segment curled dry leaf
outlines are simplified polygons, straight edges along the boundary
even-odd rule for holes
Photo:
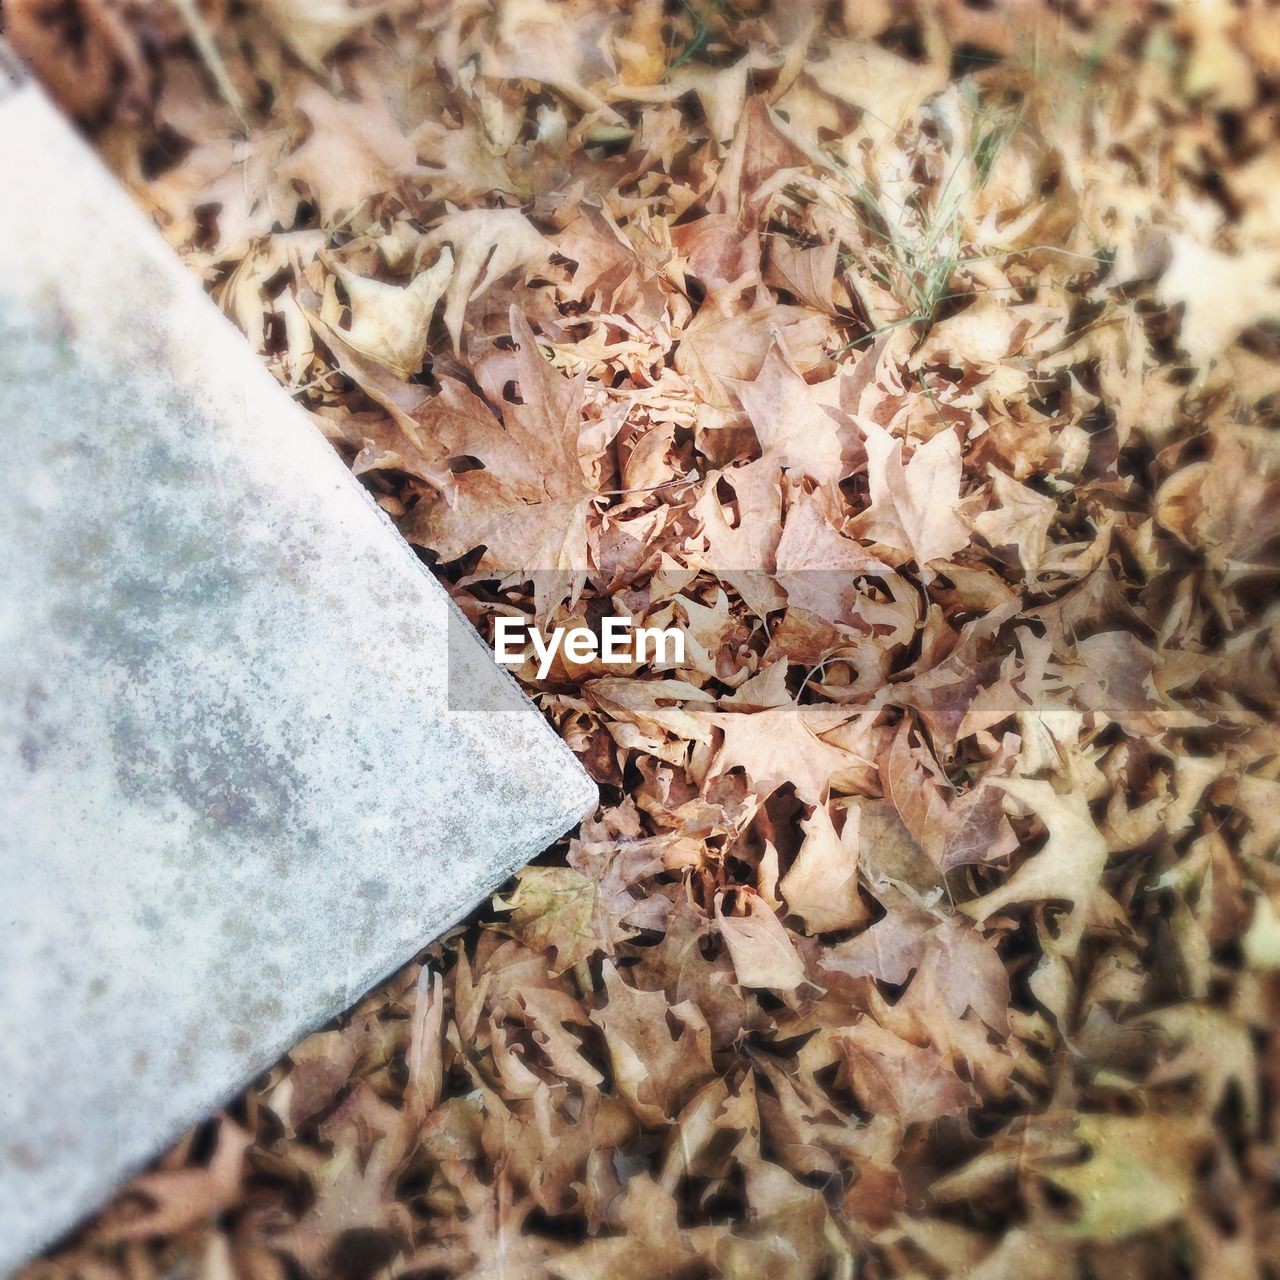
[[[427,350],[429,326],[437,304],[449,285],[453,271],[453,256],[446,245],[429,269],[418,273],[407,286],[398,286],[359,276],[336,261],[331,264],[347,295],[351,311],[350,325],[344,332],[345,339],[353,348],[402,377],[412,376],[421,370]]]

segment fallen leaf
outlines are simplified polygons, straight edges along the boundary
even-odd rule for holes
[[[917,448],[904,463],[902,443],[875,423],[859,421],[867,450],[871,505],[855,523],[858,534],[911,555],[920,567],[951,557],[969,544],[970,535],[956,514],[962,470],[960,443],[953,432],[945,429]]]
[[[596,886],[590,879],[569,867],[530,867],[518,872],[516,886],[508,897],[495,896],[494,904],[499,909],[513,912],[510,918],[502,927],[533,948],[555,952],[556,973],[570,968],[596,952],[602,944],[596,934]]]
[[[1075,1121],[1074,1136],[1087,1147],[1087,1158],[1079,1164],[1054,1170],[1046,1176],[1080,1202],[1080,1216],[1055,1228],[1062,1236],[1103,1241],[1121,1240],[1185,1216],[1192,1202],[1195,1161],[1207,1145],[1207,1134],[1198,1123],[1147,1115],[1134,1117],[1082,1114]]]
[[[1072,955],[1083,934],[1089,906],[1099,888],[1099,881],[1108,856],[1106,843],[1090,815],[1085,798],[1077,792],[1059,794],[1049,782],[1026,779],[1007,779],[998,783],[1014,800],[1040,817],[1048,829],[1048,841],[1042,849],[1027,860],[1006,882],[961,909],[980,922],[1008,904],[1061,900],[1072,904],[1071,911],[1059,934],[1063,954]]]
[[[840,1033],[838,1040],[851,1084],[866,1109],[890,1116],[904,1128],[919,1123],[927,1124],[943,1116],[954,1115],[975,1104],[976,1096],[969,1085],[959,1078],[948,1061],[930,1047],[922,1047],[903,1040],[870,1021],[862,1021]]]
[[[386,7],[381,4],[353,4],[346,0],[253,0],[268,20],[297,56],[308,66],[317,71],[321,69],[324,58],[352,34],[379,16]]]
[[[447,287],[444,320],[456,353],[460,351],[463,321],[468,304],[503,276],[516,268],[544,261],[551,253],[551,246],[519,210],[501,209],[461,210],[449,215],[423,240],[420,253],[452,249],[453,271]]]
[[[1172,237],[1172,259],[1156,286],[1158,300],[1167,307],[1183,306],[1180,340],[1195,366],[1202,370],[1225,351],[1245,329],[1255,324],[1280,317],[1280,288],[1274,281],[1280,270],[1280,254],[1272,250],[1259,250],[1239,255],[1228,255],[1202,245],[1194,236],[1180,232]]]
[[[858,884],[858,843],[859,811],[856,807],[845,810],[844,830],[837,834],[827,807],[819,806],[801,824],[805,837],[795,861],[779,884],[789,911],[801,919],[808,933],[817,933],[856,928],[867,921],[870,913],[860,894]]]
[[[417,165],[413,146],[380,97],[373,95],[350,101],[336,98],[319,85],[308,81],[298,92],[297,107],[311,124],[311,135],[277,167],[280,177],[303,184],[318,206],[324,225],[334,227],[353,215],[369,198],[400,182]]]
[[[351,322],[343,334],[352,347],[402,377],[409,377],[421,371],[427,349],[428,328],[437,303],[445,291],[452,274],[452,256],[446,246],[432,267],[417,274],[409,285],[402,287],[359,276],[335,261],[332,266],[348,297],[351,310]]]
[[[821,735],[850,719],[850,713],[832,713],[832,709],[791,704],[754,712],[728,712],[700,713],[700,720],[723,731],[723,741],[711,776],[742,766],[759,794],[766,796],[788,781],[792,784],[799,799],[813,806],[824,804],[831,785],[841,774],[866,762],[845,749],[827,743]]]
[[[775,914],[759,896],[746,890],[738,890],[749,912],[744,916],[724,916],[722,909],[722,893],[715,898],[716,922],[731,957],[738,982],[745,987],[758,987],[785,992],[793,990],[805,981],[805,969],[784,928]]]

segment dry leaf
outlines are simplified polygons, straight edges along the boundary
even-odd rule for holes
[[[452,276],[453,260],[448,247],[443,248],[432,267],[417,274],[409,285],[401,287],[359,276],[335,261],[332,265],[347,294],[351,310],[351,322],[343,334],[352,347],[397,374],[408,377],[420,372],[426,354],[429,325],[437,303],[444,293]]]
[[[320,70],[324,58],[353,33],[372,21],[384,11],[385,6],[380,4],[353,4],[348,0],[253,0],[296,55],[311,68]]]
[[[738,890],[744,899],[748,914],[744,916],[724,916],[722,909],[722,894],[716,898],[716,922],[731,957],[738,982],[745,987],[758,987],[785,992],[793,990],[805,980],[804,967],[786,931],[775,914],[760,897],[746,890]]]
[[[454,270],[447,289],[444,319],[456,353],[460,351],[463,320],[469,302],[514,268],[545,261],[552,248],[518,210],[463,210],[451,214],[423,240],[419,253],[426,254],[451,247]]]
[[[874,423],[859,421],[867,450],[871,505],[857,523],[859,534],[911,555],[922,568],[936,560],[948,559],[969,544],[970,536],[956,514],[961,476],[961,453],[957,436],[945,429],[917,448],[904,464],[902,443]]]
[[[820,804],[801,825],[805,835],[799,854],[779,885],[789,911],[801,919],[808,934],[855,928],[869,920],[869,911],[858,890],[858,847],[859,809],[846,809],[843,830],[837,834],[827,807]]]

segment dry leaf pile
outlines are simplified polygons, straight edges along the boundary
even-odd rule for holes
[[[628,670],[564,662],[524,685],[601,784],[603,805],[578,833],[333,1029],[312,1037],[226,1114],[194,1134],[36,1276],[291,1277],[1003,1277],[1280,1276],[1280,867],[1277,595],[1280,19],[1266,3],[762,4],[740,0],[161,3],[23,0],[9,29],[172,241],[486,633],[500,613],[551,627],[618,614],[687,631],[686,661]]]

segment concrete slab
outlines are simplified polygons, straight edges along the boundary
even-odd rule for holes
[[[6,448],[0,475],[0,1070],[0,1272],[73,1225],[118,1183],[264,1068],[307,1031],[343,1009],[578,819],[595,800],[595,787],[334,454],[36,88],[0,92],[0,412]],[[446,681],[464,693],[450,709]]]

